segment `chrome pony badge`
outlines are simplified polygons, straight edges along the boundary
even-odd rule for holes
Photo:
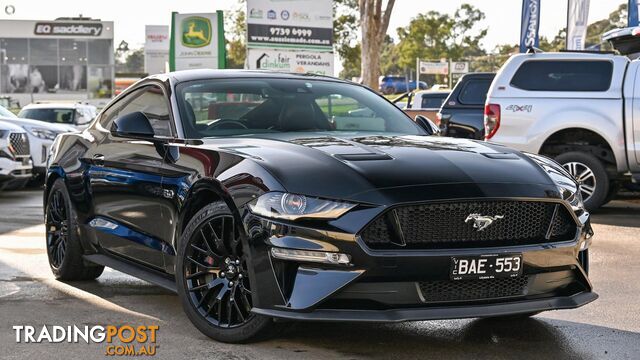
[[[473,220],[473,227],[478,231],[482,231],[491,225],[494,221],[505,218],[503,215],[487,216],[476,213],[472,213],[474,214],[469,214],[465,221],[467,223]]]

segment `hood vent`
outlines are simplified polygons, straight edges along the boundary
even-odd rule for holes
[[[394,159],[390,155],[382,153],[354,153],[352,154],[335,154],[334,156],[340,160],[349,161],[361,161],[382,160],[390,160]]]

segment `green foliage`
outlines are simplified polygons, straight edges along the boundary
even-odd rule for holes
[[[122,62],[116,55],[116,72],[119,73],[140,74],[144,74],[144,50],[145,49],[141,48],[126,52],[125,51],[126,56]]]
[[[225,35],[227,55],[226,64],[229,69],[243,69],[246,57],[246,33],[247,29],[246,22],[246,14],[244,10],[244,1],[241,1],[237,9],[226,13],[225,16]]]
[[[619,6],[614,12],[610,13],[608,18],[589,24],[587,30],[586,46],[595,45],[601,43],[601,36],[607,31],[617,28],[623,28],[627,26],[627,4],[625,3]],[[608,43],[603,45],[603,50],[612,50],[612,47]]]
[[[334,19],[333,23],[334,27],[334,50],[339,56],[342,61],[343,69],[339,76],[343,78],[348,78],[360,76],[361,58],[361,48],[358,41],[359,21],[358,0],[334,0],[333,5],[334,15]]]
[[[398,28],[397,33],[400,41],[397,45],[398,60],[397,64],[401,68],[410,68],[415,66],[416,58],[429,59],[447,58],[455,61],[467,57],[485,55],[479,43],[487,35],[487,29],[476,29],[479,22],[485,18],[485,13],[469,4],[463,4],[455,12],[453,16],[435,11],[430,11],[425,14],[419,14],[405,27]]]

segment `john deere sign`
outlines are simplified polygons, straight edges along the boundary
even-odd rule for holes
[[[223,25],[223,14],[220,10],[214,13],[190,14],[186,14],[172,13],[172,24],[170,50],[170,70],[177,70],[210,68],[225,68],[224,32]]]
[[[192,16],[182,20],[182,44],[187,47],[198,48],[206,46],[211,43],[211,22],[209,19],[197,16]]]

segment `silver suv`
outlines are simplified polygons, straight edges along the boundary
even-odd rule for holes
[[[27,134],[23,128],[5,121],[0,121],[0,190],[5,189],[15,189],[24,187],[32,176],[32,162],[30,158],[30,148]]]
[[[485,107],[485,139],[524,151],[542,154],[556,159],[581,185],[581,193],[587,207],[591,210],[596,209],[611,199],[622,183],[640,180],[640,63],[621,55],[578,53],[531,53],[514,55],[505,63],[496,76],[489,90]]]

